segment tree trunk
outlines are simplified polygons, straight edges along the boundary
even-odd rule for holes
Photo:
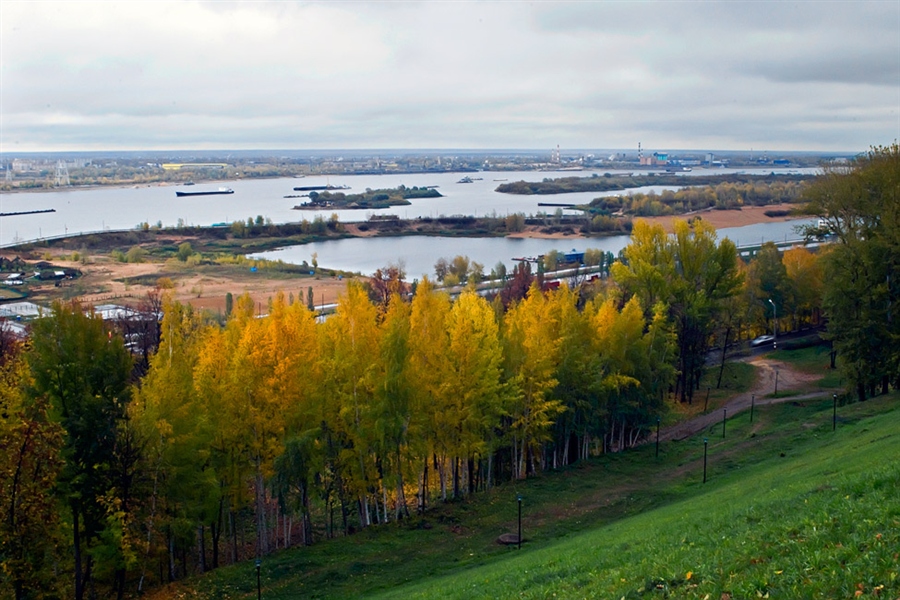
[[[301,543],[306,546],[310,546],[313,542],[312,531],[312,526],[310,512],[308,486],[308,482],[304,480],[302,483],[301,492],[302,513],[301,516]]]
[[[729,338],[731,331],[731,327],[725,329],[725,337],[723,343],[722,350],[720,367],[717,382],[717,389],[720,389],[723,374],[726,361],[726,356]]]
[[[80,525],[80,515],[77,507],[70,504],[73,517],[73,545],[75,580],[75,600],[83,600],[84,596],[84,578],[82,570],[81,538]]]
[[[206,564],[205,537],[205,528],[202,523],[198,525],[197,537],[198,539],[198,560],[200,573],[204,573],[207,569]]]
[[[231,564],[236,564],[238,560],[238,550],[236,518],[233,508],[229,509],[229,523],[231,531],[232,542],[231,549]]]
[[[212,539],[213,563],[212,569],[217,569],[219,566],[219,546],[222,532],[224,525],[224,496],[225,495],[220,495],[217,512],[216,521],[210,524]],[[220,481],[220,494],[221,494],[221,483]]]
[[[256,519],[257,552],[257,556],[263,556],[269,553],[265,499],[265,490],[263,478],[261,470],[261,460],[257,456],[256,463],[256,472],[255,476],[256,484],[256,501],[255,505]]]
[[[417,512],[421,515],[425,514],[427,499],[428,475],[428,459],[425,457],[420,486],[420,490],[418,500]]]

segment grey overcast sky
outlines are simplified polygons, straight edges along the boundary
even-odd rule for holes
[[[262,2],[0,0],[0,151],[188,149],[552,148],[651,148],[862,151],[900,138],[900,1],[580,1]]]

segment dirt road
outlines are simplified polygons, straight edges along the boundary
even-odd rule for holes
[[[825,395],[827,391],[808,391],[820,376],[800,372],[783,362],[768,359],[763,356],[755,356],[745,360],[758,368],[757,380],[750,391],[737,395],[723,406],[660,431],[660,441],[681,440],[696,434],[723,420],[723,408],[727,413],[728,418],[751,408],[751,402],[758,406],[815,398]],[[776,378],[778,394],[795,390],[803,390],[805,393],[775,398],[765,398],[776,391]],[[655,436],[650,436],[647,441],[655,441]]]

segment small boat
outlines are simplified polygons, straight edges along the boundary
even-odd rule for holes
[[[472,183],[473,181],[473,179],[467,176],[465,176],[456,183]]]
[[[231,188],[221,187],[217,190],[199,191],[176,191],[176,197],[194,196],[211,195],[216,195],[233,194],[234,192]]]

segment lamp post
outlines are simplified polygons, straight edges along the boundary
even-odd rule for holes
[[[659,446],[660,424],[660,417],[657,417],[656,438],[656,458],[658,458],[659,454]]]
[[[261,563],[261,559],[257,558],[255,563],[257,579],[257,594],[258,600],[262,599],[261,598],[261,582],[260,575]]]
[[[836,418],[837,398],[836,394],[837,393],[833,394],[833,431],[836,431]]]
[[[777,350],[777,310],[774,302],[771,298],[767,300],[773,306],[773,332],[774,334],[773,349]]]
[[[726,430],[727,412],[727,408],[723,408],[723,439],[725,439]]]
[[[751,424],[753,422],[755,399],[755,395],[751,395],[751,403],[750,420]]]
[[[708,439],[704,437],[704,450],[703,483],[705,484],[707,480],[707,457]]]
[[[522,501],[523,499],[521,495],[517,495],[518,509],[518,538],[517,536],[518,548],[516,549],[520,550],[522,542]]]

